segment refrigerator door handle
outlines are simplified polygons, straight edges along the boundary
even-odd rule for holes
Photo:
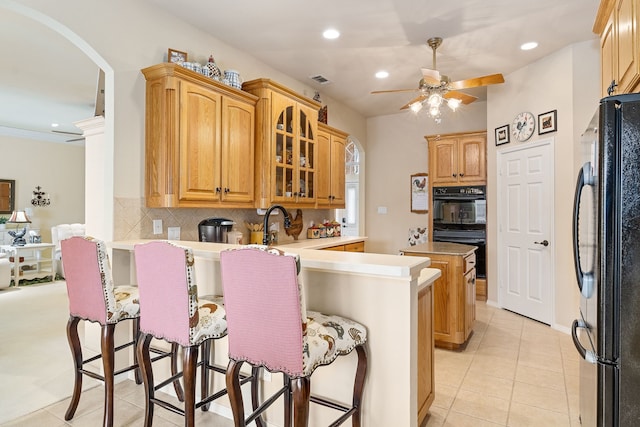
[[[579,288],[582,295],[586,298],[590,298],[593,292],[594,282],[593,273],[583,271],[580,263],[580,259],[578,235],[578,224],[580,203],[582,192],[585,186],[592,186],[596,183],[592,171],[591,162],[586,162],[580,170],[577,181],[574,199],[573,220],[573,249],[575,269]]]
[[[587,328],[587,325],[581,320],[577,319],[573,321],[572,328],[572,337],[574,345],[582,358],[586,361],[592,364],[596,364],[598,360],[595,352],[587,350],[583,347],[579,340],[577,336],[577,328]]]

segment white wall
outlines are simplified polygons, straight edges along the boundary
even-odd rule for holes
[[[113,146],[113,171],[104,171],[107,177],[105,190],[116,198],[140,199],[144,193],[144,116],[145,82],[140,69],[165,61],[168,47],[188,52],[190,60],[205,62],[211,53],[215,55],[216,61],[221,68],[233,68],[239,70],[243,81],[261,77],[270,78],[308,97],[312,97],[315,92],[312,88],[223,43],[214,37],[192,27],[144,1],[113,0],[108,2],[97,0],[69,0],[57,3],[46,0],[25,0],[19,2],[21,12],[28,7],[27,16],[36,16],[40,13],[54,20],[55,26],[61,25],[67,34],[90,55],[97,64],[106,68],[105,119],[105,143],[107,147]],[[329,124],[345,131],[354,136],[366,147],[366,127],[364,118],[360,114],[320,93],[324,104],[328,105]],[[5,2],[11,6],[18,2],[0,1],[0,8]],[[116,210],[115,222],[119,221]],[[108,208],[113,211],[113,204]]]
[[[598,41],[594,40],[569,46],[506,76],[504,85],[489,86],[487,106],[487,125],[489,136],[487,159],[488,181],[487,185],[488,211],[487,233],[488,285],[488,303],[498,305],[497,260],[497,219],[495,202],[497,198],[497,157],[498,153],[492,131],[497,127],[511,123],[516,114],[522,111],[529,111],[536,115],[557,109],[558,132],[533,136],[525,145],[543,138],[554,137],[555,177],[554,217],[555,227],[554,234],[549,239],[554,248],[554,274],[555,288],[553,298],[554,305],[552,326],[567,330],[579,309],[579,295],[576,291],[572,249],[571,218],[576,173],[574,152],[580,131],[584,129],[595,110],[599,97],[599,58]],[[498,149],[513,147],[516,143],[512,141]]]
[[[418,116],[406,111],[398,114],[374,117],[367,119],[366,173],[366,202],[365,206],[366,228],[365,233],[368,237],[366,248],[367,252],[395,254],[401,249],[408,246],[408,229],[416,227],[428,227],[428,214],[411,213],[410,182],[410,175],[420,172],[428,172],[428,147],[424,136],[486,129],[486,102],[477,102],[460,108],[457,112],[447,114],[439,125],[422,112]],[[378,214],[379,206],[388,209],[386,214]]]
[[[50,231],[51,226],[62,223],[84,222],[84,147],[78,146],[36,141],[14,137],[0,136],[0,179],[12,179],[16,181],[16,209],[32,208],[30,229],[39,229],[44,242],[51,242]],[[51,205],[47,207],[32,207],[30,202],[34,188],[39,185],[50,195]]]

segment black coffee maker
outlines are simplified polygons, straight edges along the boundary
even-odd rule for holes
[[[206,242],[227,243],[227,233],[232,230],[232,228],[235,222],[229,219],[223,218],[211,218],[203,220],[199,223],[198,228],[199,241]]]

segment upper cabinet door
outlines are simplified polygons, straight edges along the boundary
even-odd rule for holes
[[[220,163],[220,113],[221,97],[218,93],[183,80],[180,84],[180,131],[179,135],[180,159],[180,182],[179,201],[195,200],[204,201],[219,201],[221,189],[219,167]]]
[[[425,137],[429,145],[429,175],[431,180],[430,185],[435,186],[480,185],[486,184],[486,132],[476,132],[472,133],[443,135]]]
[[[221,198],[223,202],[254,202],[254,154],[255,112],[254,106],[231,99],[223,99],[222,106],[223,123],[221,145],[221,183],[222,191]]]

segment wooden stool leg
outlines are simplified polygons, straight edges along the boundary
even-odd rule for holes
[[[82,380],[83,375],[81,371],[82,367],[82,351],[77,328],[80,319],[71,315],[67,323],[67,336],[74,363],[74,387],[73,392],[69,406],[65,414],[65,420],[69,420],[73,418],[78,405],[82,388]]]
[[[239,378],[240,373],[240,369],[243,363],[242,361],[238,361],[230,360],[226,373],[226,385],[233,415],[234,423],[234,427],[245,427],[244,418],[244,410]]]
[[[307,427],[309,419],[310,386],[310,381],[309,377],[302,377],[300,378],[292,379],[291,383],[292,385],[292,389],[294,408],[294,427]]]
[[[258,388],[260,380],[260,373],[262,368],[258,366],[253,366],[252,371],[251,390],[252,408],[255,412],[259,406],[259,392]],[[264,427],[264,424],[262,420],[262,415],[259,415],[255,420],[256,427]]]
[[[210,380],[208,367],[210,364],[211,344],[211,340],[206,340],[202,345],[202,351],[201,382],[201,399],[204,399],[209,396],[209,386]],[[208,411],[210,406],[210,402],[200,407],[202,411]]]
[[[284,396],[284,427],[291,427],[292,415],[292,399],[291,378],[287,375],[283,374],[284,383],[286,390]]]
[[[132,321],[132,333],[134,345],[133,348],[133,356],[134,364],[139,366],[134,370],[135,382],[137,384],[141,384],[142,382],[141,369],[140,371],[137,355],[137,344],[139,336],[139,318],[133,318]]]
[[[171,343],[171,375],[173,376],[178,373],[178,357],[179,345],[176,343]],[[184,402],[184,394],[183,389],[180,382],[179,378],[173,382],[175,392],[177,397],[179,401]]]
[[[105,401],[104,409],[103,426],[108,427],[112,427],[114,421],[113,417],[114,407],[114,362],[115,364],[114,338],[115,324],[107,324],[102,326],[101,346],[105,392],[104,403]]]
[[[363,391],[368,362],[367,353],[364,345],[359,345],[355,347],[358,357],[358,362],[355,375],[352,406],[357,409],[352,415],[352,427],[361,427],[361,415],[362,413],[361,408]]]
[[[141,333],[137,345],[137,357],[139,362],[145,390],[145,414],[144,427],[152,427],[154,404],[151,400],[154,399],[154,380],[150,357],[150,346],[153,337],[149,334]]]
[[[185,423],[185,427],[193,427],[195,424],[195,405],[196,403],[195,394],[196,371],[197,367],[198,351],[199,346],[190,346],[184,348],[183,361],[183,373],[185,397],[184,401]]]

